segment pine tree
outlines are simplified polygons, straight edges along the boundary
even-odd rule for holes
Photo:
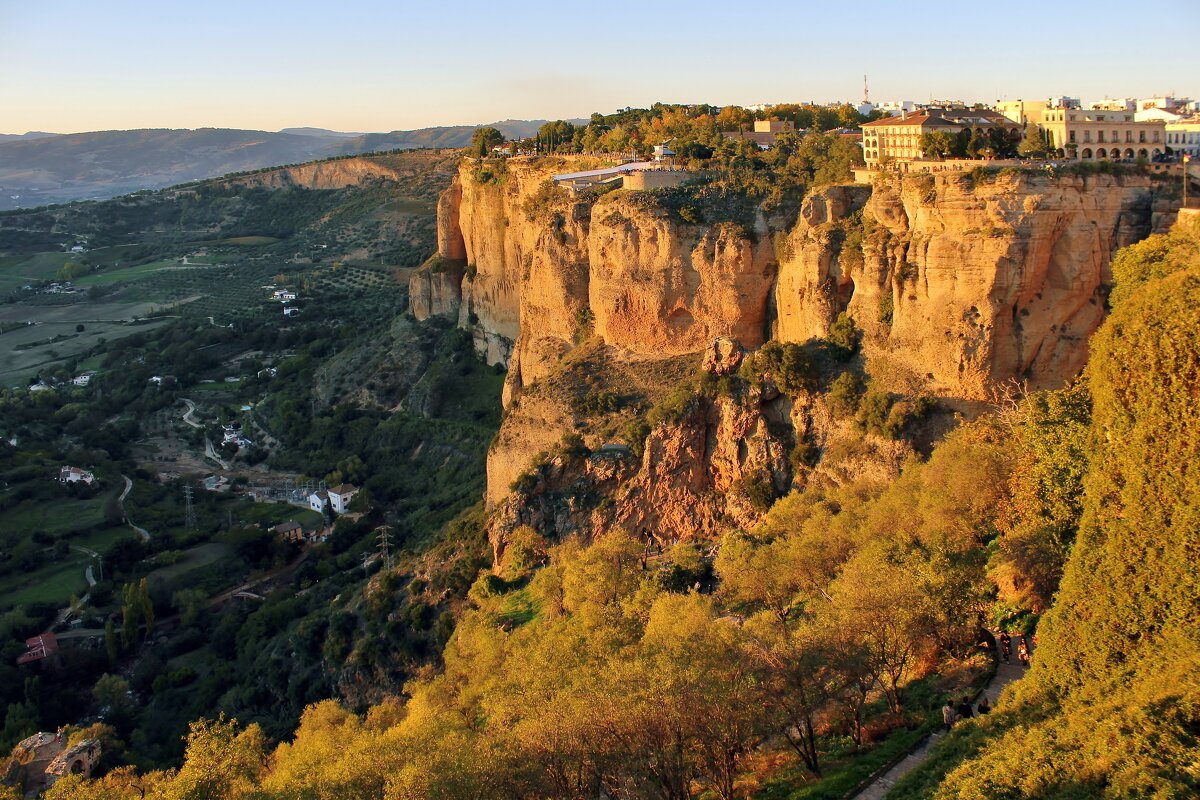
[[[1032,120],[1027,126],[1022,140],[1017,150],[1018,155],[1025,157],[1044,157],[1047,153],[1047,149],[1044,136],[1042,130]]]

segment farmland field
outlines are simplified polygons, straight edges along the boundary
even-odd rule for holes
[[[179,261],[172,259],[154,261],[144,264],[94,273],[79,277],[73,282],[78,286],[85,288],[91,286],[104,285],[135,280],[146,275],[153,274],[161,270],[179,267]]]
[[[105,500],[116,492],[115,488],[95,497],[83,500],[63,498],[52,502],[46,502],[40,499],[27,501],[6,512],[4,518],[4,524],[20,531],[38,530],[53,536],[69,534],[99,525],[103,521]],[[47,483],[53,479],[46,477]]]
[[[0,324],[7,322],[31,322],[36,324],[16,328],[0,335],[0,385],[9,386],[23,385],[41,369],[61,362],[89,350],[104,340],[111,341],[166,324],[167,319],[145,320],[145,316],[160,308],[154,303],[140,301],[136,302],[82,302],[63,305],[46,305],[16,304],[0,305]],[[82,332],[76,330],[80,324],[85,328]]]
[[[26,256],[20,255],[0,257],[0,293],[5,293],[34,282],[54,280],[57,273],[73,254],[62,252],[51,252]]]
[[[222,544],[210,542],[190,549],[183,552],[183,557],[175,563],[152,571],[148,576],[148,580],[170,582],[191,571],[213,563],[229,555],[230,551],[228,547]]]
[[[64,606],[72,594],[81,595],[86,592],[87,588],[84,572],[89,560],[86,555],[73,552],[70,560],[55,562],[36,570],[7,576],[0,578],[0,610],[5,610],[19,605],[37,602],[46,602]]]

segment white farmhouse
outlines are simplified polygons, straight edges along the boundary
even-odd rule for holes
[[[90,486],[95,482],[95,474],[77,467],[63,466],[60,470],[58,481],[64,484],[82,482]]]
[[[346,513],[350,503],[359,490],[358,488],[350,484],[344,483],[329,490],[328,494],[330,502],[335,513],[340,514]]]

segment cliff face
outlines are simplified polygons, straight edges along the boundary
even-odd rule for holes
[[[445,316],[457,322],[460,313],[462,292],[461,286],[466,270],[466,249],[460,225],[461,183],[456,175],[451,185],[439,195],[437,206],[437,254],[412,274],[409,283],[410,310],[419,322],[433,316]]]
[[[588,534],[616,526],[661,544],[714,537],[727,525],[751,527],[763,513],[748,497],[745,487],[752,481],[762,482],[773,494],[791,484],[786,422],[791,403],[777,392],[757,390],[744,397],[695,398],[679,419],[660,424],[648,433],[640,457],[622,445],[608,445],[588,454],[558,454],[502,491],[492,492],[493,474],[489,460],[489,499],[500,505],[489,526],[489,536],[498,564],[508,535],[519,525],[528,525],[556,539],[574,533]],[[523,400],[518,414],[526,413],[527,403]]]
[[[724,223],[687,222],[642,193],[615,192],[600,198],[573,197],[549,183],[554,172],[569,168],[510,160],[503,175],[480,181],[475,163],[464,163],[457,181],[439,202],[439,243],[444,259],[456,259],[454,219],[462,238],[461,256],[468,264],[460,289],[459,324],[473,331],[478,349],[490,363],[506,363],[511,370],[510,396],[545,375],[581,336],[593,335],[636,356],[697,352],[716,336],[731,335],[754,347],[765,340],[767,311],[775,270],[771,233],[760,212],[747,226]],[[432,273],[413,277],[413,310],[419,319],[434,313],[449,313],[454,304],[444,286],[434,286]]]
[[[804,200],[797,223],[790,233],[781,235],[779,271],[774,294],[777,318],[774,334],[779,340],[799,342],[827,335],[838,314],[846,308],[854,288],[853,273],[862,262],[861,241],[855,237],[847,241],[849,223],[858,222],[851,217],[862,208],[872,194],[869,186],[853,185],[827,187],[815,192]]]
[[[545,381],[558,381],[564,359],[584,341],[607,346],[616,362],[629,363],[702,352],[715,337],[728,336],[753,349],[769,338],[795,343],[827,335],[837,315],[846,310],[861,330],[867,370],[890,389],[900,374],[904,386],[949,398],[981,401],[1006,380],[1026,380],[1033,388],[1058,385],[1074,376],[1087,358],[1086,339],[1102,320],[1112,250],[1150,233],[1154,195],[1149,177],[1005,175],[978,178],[953,174],[882,178],[873,186],[827,186],[806,197],[794,225],[774,226],[753,206],[736,208],[660,193],[613,191],[598,196],[569,195],[549,182],[553,173],[590,167],[571,162],[509,160],[503,168],[466,162],[439,204],[439,261],[413,276],[411,305],[418,318],[442,313],[473,333],[478,352],[509,367],[503,401],[508,407]],[[692,423],[651,435],[641,464],[594,462],[590,482],[616,481],[623,488],[605,506],[605,523],[669,531],[706,530],[731,507],[724,498],[710,509],[706,497],[727,492],[756,447],[764,453],[755,470],[780,458],[758,435],[756,416],[709,404]],[[490,506],[504,501],[512,484],[568,430],[586,430],[586,415],[533,394],[509,414],[488,460]],[[593,511],[548,506],[526,495],[505,514],[578,522]],[[810,427],[812,419],[775,411],[789,437]],[[564,461],[558,474],[542,476],[546,486],[581,479]],[[872,455],[886,473],[904,454],[888,452]]]
[[[275,169],[239,177],[233,180],[242,185],[274,189],[289,188],[328,189],[339,189],[360,184],[370,179],[398,179],[403,175],[395,169],[367,158],[346,158],[327,161],[321,161]]]
[[[765,341],[767,304],[776,269],[770,231],[761,212],[756,214],[750,230],[736,223],[696,224],[685,222],[661,206],[639,202],[645,195],[616,192],[596,204],[588,250],[590,306],[595,316],[595,333],[607,343],[638,355],[697,353],[716,337],[730,336],[753,348]]]
[[[1078,373],[1087,358],[1087,340],[1103,319],[1105,294],[1111,281],[1110,258],[1114,250],[1150,234],[1151,198],[1149,178],[1101,175],[1088,177],[1000,176],[993,182],[976,183],[969,177],[952,175],[888,181],[876,186],[865,210],[867,225],[861,274],[856,275],[848,310],[865,333],[865,353],[882,355],[925,377],[932,392],[947,396],[982,400],[998,382],[1027,379],[1033,389],[1060,385]]]

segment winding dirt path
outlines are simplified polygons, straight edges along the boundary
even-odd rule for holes
[[[122,475],[122,477],[125,482],[125,487],[118,499],[118,505],[123,518],[128,525],[145,541],[149,541],[151,537],[150,533],[145,529],[133,523],[127,515],[124,503],[125,499],[131,490],[133,485],[132,481],[128,476]]]

